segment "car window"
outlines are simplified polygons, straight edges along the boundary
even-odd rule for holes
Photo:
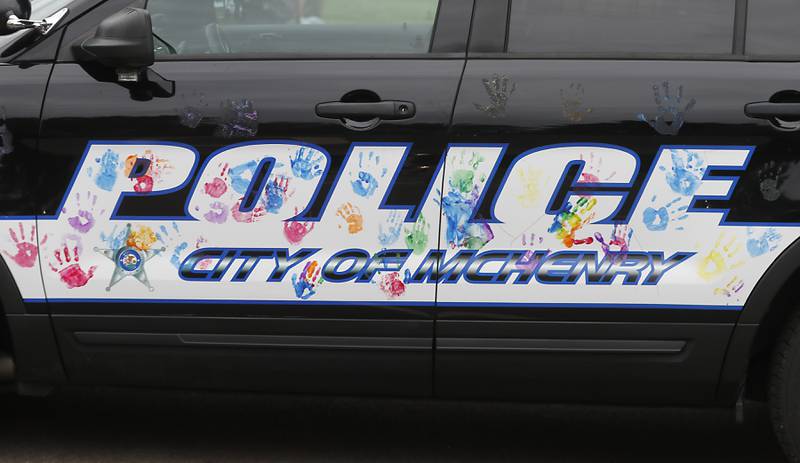
[[[748,2],[748,13],[746,42],[746,53],[757,55],[800,55],[800,28],[797,21],[800,17],[800,0],[760,0]]]
[[[731,0],[512,0],[508,48],[509,52],[524,53],[631,53],[655,54],[659,53],[732,54],[735,2]]]
[[[149,0],[148,8],[152,16],[157,55],[165,55],[285,53],[290,54],[363,54],[426,53],[429,49],[439,0]]]

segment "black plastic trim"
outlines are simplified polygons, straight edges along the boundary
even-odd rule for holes
[[[746,48],[747,17],[748,13],[748,0],[736,0],[734,18],[734,33],[732,51],[733,55],[744,55]]]
[[[466,51],[473,8],[474,0],[441,0],[439,7],[430,50],[431,54],[444,53],[456,53],[463,57]]]
[[[458,338],[439,338],[435,349],[439,350],[462,351],[489,351],[563,353],[608,353],[631,354],[679,354],[686,348],[687,342],[683,340],[639,340],[579,339],[492,339]]]
[[[473,53],[504,53],[506,48],[507,24],[510,5],[510,0],[476,0],[475,9],[473,16],[472,27],[470,38],[469,51],[471,57]]]
[[[426,351],[432,348],[431,338],[369,337],[313,336],[250,335],[236,334],[190,334],[168,333],[133,333],[111,332],[74,332],[77,341],[86,345],[173,346],[199,347],[203,346],[226,347],[281,348],[299,349],[354,350],[413,350]]]

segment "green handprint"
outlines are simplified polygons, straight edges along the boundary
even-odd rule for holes
[[[427,222],[421,213],[414,225],[410,230],[406,227],[405,232],[406,234],[405,241],[408,248],[412,249],[414,254],[423,254],[427,249],[428,241],[428,237],[430,230],[430,226]]]

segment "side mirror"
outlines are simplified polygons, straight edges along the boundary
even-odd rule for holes
[[[145,69],[153,64],[155,60],[151,19],[147,10],[136,8],[126,8],[105,19],[99,24],[94,37],[87,39],[78,45],[78,55],[87,60],[98,62],[103,65],[115,69],[119,82],[138,82]]]
[[[19,29],[13,27],[9,24],[9,20],[13,18],[24,20],[30,19],[31,13],[31,4],[30,0],[0,0],[0,35],[7,35],[17,31]]]
[[[0,0],[0,36],[11,34],[20,30],[28,30],[33,29],[42,35],[46,35],[67,15],[69,10],[67,8],[63,8],[48,17],[41,20],[31,20],[31,4],[30,0]]]

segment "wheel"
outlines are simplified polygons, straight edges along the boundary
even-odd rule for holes
[[[781,334],[774,350],[769,375],[769,388],[768,393],[770,414],[775,434],[789,461],[793,463],[800,463],[800,311],[793,315]]]

